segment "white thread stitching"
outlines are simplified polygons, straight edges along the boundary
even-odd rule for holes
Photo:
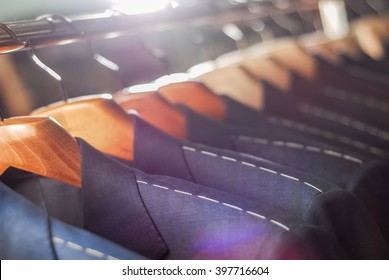
[[[323,153],[329,155],[340,158],[340,157],[344,156],[340,153],[335,151],[329,150],[324,150]]]
[[[53,237],[52,239],[54,243],[55,243],[63,245],[73,250],[78,251],[83,251],[87,254],[94,257],[102,259],[113,260],[118,260],[117,258],[113,257],[114,256],[107,255],[99,251],[86,247],[84,247],[80,245],[73,242],[67,241],[58,237],[54,236]],[[144,183],[143,181],[142,184]]]
[[[342,89],[337,89],[332,87],[328,87],[321,91],[325,96],[341,100],[349,101],[354,103],[361,104],[374,109],[380,110],[387,113],[389,112],[389,103],[381,101],[371,97],[363,97],[358,94]]]
[[[184,146],[183,145],[183,149],[190,151],[194,151],[193,152],[196,150],[190,147]]]
[[[246,213],[247,213],[254,216],[262,219],[266,219],[266,217],[262,215],[249,211],[246,211]]]
[[[277,225],[283,228],[288,231],[290,230],[288,227],[282,224],[277,221],[271,219],[270,222],[272,222],[272,223]]]
[[[256,165],[248,163],[243,161],[241,162],[235,159],[231,158],[226,159],[226,157],[221,156],[222,159],[230,161],[232,160],[235,162],[240,163],[243,165],[249,166],[252,167],[257,167]],[[259,166],[258,168],[263,171],[266,172],[274,174],[278,174],[279,173],[277,171]],[[290,176],[286,174],[279,174],[279,175],[284,177],[285,178],[295,181],[300,181],[299,179],[292,176]],[[218,157],[218,155],[213,153],[210,153],[206,151],[200,151],[200,153],[205,155],[212,154],[213,157]],[[316,187],[312,186],[314,185],[306,184],[311,187],[312,187],[316,190],[322,191]],[[194,151],[198,152],[195,148]],[[161,187],[160,185],[159,187]]]
[[[191,196],[192,194],[193,193],[183,192],[185,191],[173,190],[176,192],[182,194]]]
[[[67,240],[67,245],[68,247],[74,249],[72,250],[81,251],[83,250],[83,247],[75,243],[68,241]]]
[[[266,217],[257,213],[249,211],[246,211],[239,207],[231,204],[226,203],[222,203],[220,204],[231,209],[244,212],[251,215],[261,219],[267,219]],[[288,231],[291,229],[290,228],[279,222],[271,219],[272,220],[268,220],[279,227],[283,228],[284,230]],[[212,199],[208,197],[202,196],[196,196],[199,198],[206,201],[215,203],[219,203],[219,201],[217,200]],[[163,187],[167,190],[170,190],[175,192],[177,193],[181,193],[190,194],[191,196],[195,196],[191,193],[183,192],[178,190],[167,188],[169,187]],[[146,185],[151,185],[155,187],[155,184],[150,184],[146,183]],[[142,182],[143,185],[144,183],[144,181],[136,181],[138,182]]]
[[[306,104],[301,107],[301,111],[307,114],[313,115],[317,117],[344,124],[344,120],[347,120],[348,126],[349,126],[355,129],[382,139],[389,142],[389,132],[377,128],[361,122],[360,121],[356,121],[338,114],[324,109]]]
[[[161,189],[169,189],[167,188],[166,187],[154,184],[153,185],[153,186]],[[147,183],[146,184],[147,186]]]
[[[243,209],[239,207],[229,204],[225,203],[222,203],[223,205],[237,210],[242,211]]]
[[[205,151],[201,151],[201,153],[208,156],[217,157],[217,154],[212,153]]]
[[[220,201],[216,200],[203,196],[197,196],[198,198],[210,201],[216,203],[220,203],[218,202]]]
[[[284,146],[295,149],[304,149],[311,152],[323,153],[324,154],[335,157],[340,158],[360,164],[363,164],[363,161],[357,158],[331,150],[322,150],[321,148],[312,146],[306,146],[302,144],[290,142],[286,142]],[[255,142],[254,140],[257,138],[252,138],[251,137],[250,142]],[[250,137],[244,136],[246,140],[243,141],[248,141]],[[238,136],[238,140],[242,140],[242,136]],[[278,142],[278,143],[283,141],[273,141],[272,143]],[[276,146],[280,146],[282,145],[278,145]]]
[[[256,168],[254,167],[257,167],[253,164],[246,162],[242,161],[241,163],[244,165],[252,167]]]
[[[93,249],[87,248],[86,248],[85,252],[90,255],[94,256],[98,258],[103,258],[104,256],[104,254],[103,253]]]
[[[259,167],[260,170],[270,173],[275,174],[279,174],[275,171],[267,168]]]
[[[236,159],[224,156],[222,156],[222,159],[234,162],[238,161]]]
[[[281,173],[280,175],[287,178],[295,181],[299,181],[299,179],[288,175],[284,174]]]
[[[359,149],[366,150],[370,151],[370,152],[380,156],[382,156],[387,155],[382,150],[375,147],[369,146],[366,145],[362,143],[343,136],[338,136],[333,139],[338,141],[339,142],[354,146],[355,147]],[[296,122],[293,122],[293,126],[289,126],[293,129],[296,129],[300,131],[306,132],[317,135],[319,133],[316,133],[318,129]],[[279,124],[286,126],[282,123],[282,119],[274,117],[268,117],[267,122],[268,122],[272,124]]]
[[[143,181],[139,181],[138,183],[144,184],[148,184],[147,183]]]
[[[313,188],[322,193],[324,192],[311,184],[306,182],[303,183]]]

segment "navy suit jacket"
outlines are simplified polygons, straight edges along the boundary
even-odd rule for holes
[[[80,259],[97,260],[134,259],[145,259],[137,254],[129,251],[103,238],[79,228],[66,224],[48,216],[42,208],[38,207],[2,183],[0,181],[0,202],[1,206],[0,215],[0,259],[7,260],[13,259],[22,260],[32,259],[45,260],[55,259],[68,260],[76,260]]]
[[[389,166],[388,161],[371,159],[369,155],[356,154],[346,150],[301,137],[290,135],[286,136],[276,131],[234,126],[227,126],[202,116],[186,108],[184,111],[187,117],[188,127],[188,136],[192,141],[215,147],[232,150],[249,154],[270,160],[300,171],[317,176],[358,196],[367,208],[380,228],[387,241],[389,241],[389,210],[387,206],[389,202],[389,189],[387,185],[389,178]]]

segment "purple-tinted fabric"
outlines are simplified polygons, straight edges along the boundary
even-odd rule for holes
[[[134,146],[135,154],[133,166],[150,174],[173,176],[234,194],[254,201],[260,205],[267,204],[288,212],[306,221],[329,231],[335,235],[351,258],[370,258],[377,253],[383,257],[386,253],[386,246],[379,229],[365,208],[356,197],[325,181],[304,173],[289,169],[284,166],[256,157],[194,144],[177,140],[165,134],[139,118],[135,118],[135,141]],[[199,130],[206,136],[208,132],[215,131],[213,126],[209,131],[206,127],[198,126]],[[350,228],[354,228],[353,241],[347,232]],[[226,134],[218,139],[228,139],[230,135]],[[339,215],[340,212],[347,213],[347,220],[344,215]],[[195,131],[191,130],[188,135]]]
[[[182,108],[186,115],[189,129],[188,136],[192,141],[212,146],[246,153],[284,164],[289,167],[324,179],[358,196],[365,204],[388,241],[389,239],[389,210],[387,206],[389,202],[389,190],[386,185],[389,180],[389,166],[387,161],[371,159],[367,156],[356,154],[344,149],[333,147],[317,142],[312,142],[306,137],[290,136],[287,132],[284,136],[278,129],[273,130],[269,128],[266,132],[259,129],[235,126],[227,126],[200,115],[187,108]],[[261,118],[261,115],[248,111],[246,115],[250,123],[255,123],[254,117]],[[235,103],[229,99],[229,108],[233,110]],[[243,109],[242,105],[236,104],[237,111]],[[259,127],[262,128],[261,119]],[[234,119],[233,114],[229,116]],[[241,119],[237,121],[245,121]]]
[[[140,246],[150,247],[145,240],[148,235],[147,229],[135,229],[137,223],[141,223],[146,214],[135,217],[135,213],[147,212],[170,251],[164,257],[170,259],[294,259],[339,258],[342,254],[335,240],[323,230],[303,223],[267,205],[260,205],[229,194],[171,177],[147,175],[97,151],[85,142],[79,139],[83,161],[82,170],[84,201],[86,210],[85,221],[94,219],[94,224],[86,224],[86,228],[127,247]],[[128,240],[116,239],[118,235],[127,236]],[[125,226],[128,222],[132,226]],[[137,231],[137,236],[132,234]],[[126,215],[133,218],[128,219]]]
[[[0,216],[0,259],[7,260],[11,259],[24,260],[31,259],[40,260],[53,259],[72,260],[87,259],[91,260],[108,259],[144,259],[141,256],[126,250],[115,244],[82,229],[68,225],[50,217],[45,210],[35,205],[16,192],[0,182],[0,201],[1,205]]]

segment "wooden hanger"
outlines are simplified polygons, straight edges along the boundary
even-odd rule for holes
[[[192,81],[173,83],[163,86],[158,89],[159,94],[166,100],[172,104],[182,104],[186,105],[193,110],[199,113],[209,117],[223,122],[226,118],[226,106],[222,99],[221,99],[211,91],[204,86],[200,83]]]
[[[4,120],[1,109],[0,111],[0,174],[10,167],[14,167],[73,185],[77,187],[81,187],[81,167],[80,150],[76,140],[57,123],[52,118],[26,117],[12,118]],[[21,41],[9,27],[5,24],[0,22],[0,28],[10,35],[10,36],[22,49],[31,45],[28,41]]]
[[[112,98],[108,93],[101,95],[89,96],[70,99],[66,102],[59,102],[36,110],[30,115],[37,116],[50,116],[57,120],[73,137],[79,137],[84,139],[97,149],[105,153],[127,160],[133,160],[134,130],[132,117],[125,112]]]
[[[389,28],[389,18],[384,16],[376,17],[378,16],[373,16],[369,17],[366,17],[356,21],[352,25],[352,30],[354,34],[359,45],[363,51],[371,57],[377,60],[382,60],[385,56],[385,49],[384,45],[389,43],[389,36],[388,32]]]
[[[304,48],[296,44],[296,45],[290,47],[285,49],[281,49],[273,52],[270,56],[272,60],[281,65],[287,68],[287,69],[294,70],[304,77],[311,80],[316,78],[317,72],[317,64],[314,58],[304,50]]]
[[[239,101],[241,103],[258,110],[263,109],[264,105],[263,98],[264,90],[263,85],[245,73],[245,71],[237,67],[227,67],[225,68],[220,68],[202,75],[199,78],[204,84],[216,94],[227,95],[235,100]]]
[[[73,185],[77,187],[81,187],[81,178],[80,152],[79,147],[75,139],[51,118],[31,117],[20,117],[16,118],[11,118],[0,122],[0,175],[9,167],[13,167],[44,176]]]
[[[127,111],[130,110],[135,110],[147,121],[156,127],[169,134],[177,138],[183,139],[187,139],[187,127],[185,116],[177,109],[171,105],[154,91],[147,92],[128,93],[122,92],[114,95],[114,99],[121,107]]]
[[[273,61],[269,59],[266,59],[266,55],[262,57],[253,56],[248,53],[244,51],[240,51],[235,53],[229,53],[221,56],[214,62],[219,68],[232,67],[238,67],[242,69],[247,74],[257,81],[259,84],[262,81],[266,81],[281,90],[286,92],[290,89],[291,78],[290,73],[283,67]]]
[[[251,75],[258,81],[260,80],[268,82],[280,90],[284,92],[288,93],[291,86],[291,76],[289,71],[273,61],[269,59],[261,58],[247,58],[242,60],[240,64],[243,69],[250,75]]]

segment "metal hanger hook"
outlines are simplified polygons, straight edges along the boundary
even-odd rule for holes
[[[20,45],[25,48],[28,47],[29,47],[30,43],[29,41],[24,41],[18,38],[18,37],[10,27],[6,24],[2,22],[0,22],[0,29],[4,30],[18,45]]]
[[[22,46],[22,48],[26,48],[30,46],[30,42],[28,41],[24,41],[19,39],[18,37],[9,26],[2,22],[0,22],[0,29],[4,30],[18,45]],[[4,113],[1,107],[0,108],[0,122],[6,121],[5,120],[5,118]]]

